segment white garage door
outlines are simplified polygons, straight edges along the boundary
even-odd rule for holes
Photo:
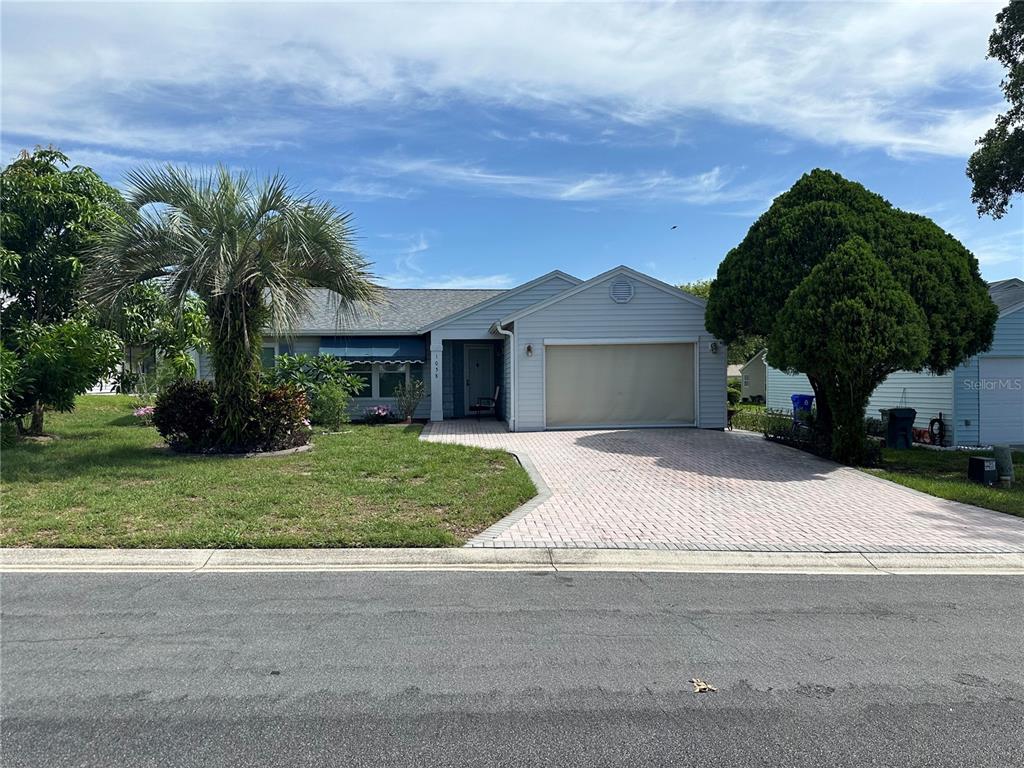
[[[979,359],[980,437],[981,444],[1024,444],[1024,357],[1006,358],[983,358]]]
[[[547,427],[651,426],[666,425],[689,425],[695,422],[694,344],[658,343],[651,344],[556,345],[545,347],[545,406]]]

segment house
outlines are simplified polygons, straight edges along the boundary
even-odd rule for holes
[[[735,380],[738,382],[741,376],[741,370],[742,366],[738,364],[729,364],[727,367],[727,380],[730,381]]]
[[[765,358],[767,350],[763,349],[740,367],[741,398],[742,402],[765,403],[766,387],[767,366]]]
[[[376,404],[394,405],[395,385],[422,376],[428,393],[415,416],[437,421],[467,416],[475,403],[498,392],[497,415],[512,431],[635,426],[692,426],[721,430],[726,420],[726,348],[704,329],[704,300],[622,265],[586,281],[556,270],[509,290],[386,289],[380,304],[338,316],[329,291],[317,290],[313,309],[289,338],[264,338],[265,364],[281,353],[333,354],[346,359],[366,383],[362,394],[351,401],[354,417]],[[208,358],[199,355],[199,376],[212,377]]]
[[[941,417],[945,426],[945,444],[971,446],[1001,444],[1024,444],[1024,279],[1012,278],[989,284],[989,294],[999,310],[993,344],[990,350],[969,359],[952,372],[939,376],[924,372],[899,371],[889,376],[872,394],[867,409],[868,417],[879,418],[879,409],[906,406],[917,410],[915,428],[927,429],[932,419]],[[791,411],[790,396],[795,393],[813,394],[809,383],[804,375],[793,376],[768,366],[766,399],[769,409]]]

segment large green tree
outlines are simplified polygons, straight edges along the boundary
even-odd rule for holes
[[[1006,67],[1007,73],[1000,84],[1009,106],[1006,112],[997,116],[994,127],[988,130],[977,142],[978,148],[968,160],[967,174],[973,183],[972,198],[980,215],[987,214],[1000,219],[1010,207],[1013,195],[1024,192],[1024,1],[1012,0],[996,15],[996,26],[989,39],[988,57],[998,60]]]
[[[827,384],[815,371],[800,370],[776,350],[776,335],[782,332],[779,315],[791,295],[827,257],[856,236],[860,238],[922,312],[927,322],[927,351],[921,360],[910,369],[928,369],[941,375],[991,345],[997,311],[980,276],[977,260],[965,247],[928,218],[896,209],[880,196],[833,172],[817,169],[803,176],[791,189],[779,196],[721,263],[708,300],[706,322],[709,330],[727,343],[752,334],[766,336],[769,363],[782,369],[806,373],[815,392],[821,428],[832,434],[832,405]],[[826,348],[825,328],[804,327]],[[841,359],[834,360],[837,366],[845,365]]]
[[[15,418],[23,432],[42,434],[45,408],[71,409],[76,395],[87,390],[111,370],[109,365],[112,337],[82,320],[81,283],[84,259],[102,231],[118,220],[125,208],[124,198],[89,168],[69,165],[68,158],[57,149],[40,148],[31,153],[24,151],[0,173],[0,292],[3,296],[0,318],[4,331],[3,343],[17,358],[18,377],[11,377],[11,386],[17,388],[18,397],[7,397],[9,404],[4,415]],[[20,417],[32,413],[31,425],[25,430]]]
[[[45,324],[66,320],[78,311],[83,260],[99,234],[124,211],[125,202],[118,191],[103,181],[92,169],[82,166],[68,167],[69,158],[55,148],[40,148],[31,153],[24,151],[0,173],[0,245],[5,250],[3,268],[0,274],[0,290],[9,300],[3,308],[3,320],[6,327],[27,323]]]
[[[263,329],[287,334],[310,305],[312,286],[329,288],[337,295],[340,309],[350,303],[374,299],[377,292],[370,279],[366,261],[355,246],[350,214],[339,212],[332,204],[298,193],[279,175],[264,179],[222,168],[201,173],[169,166],[137,170],[126,176],[131,213],[109,231],[96,253],[96,264],[90,276],[91,294],[102,303],[114,302],[135,284],[158,278],[173,305],[181,308],[191,295],[199,295],[206,307],[218,399],[218,414],[226,447],[247,445],[254,428],[261,376],[260,353]]]
[[[863,239],[855,235],[826,256],[789,295],[775,322],[770,354],[773,366],[805,372],[815,380],[833,411],[832,452],[836,460],[857,464],[864,458],[864,413],[870,395],[883,380],[894,371],[920,368],[928,351],[928,324],[923,312]]]

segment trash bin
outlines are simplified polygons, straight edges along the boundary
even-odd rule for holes
[[[803,413],[810,413],[812,409],[814,399],[814,395],[800,394],[792,394],[791,397],[793,420],[795,424],[801,423],[807,418],[800,415]]]
[[[888,410],[884,409],[880,410],[886,423],[886,446],[895,449],[908,449],[912,447],[913,441],[913,426],[916,416],[916,410],[912,408],[893,408]]]

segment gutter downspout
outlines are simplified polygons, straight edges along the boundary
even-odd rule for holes
[[[510,347],[510,376],[509,391],[510,413],[508,414],[509,428],[509,432],[515,432],[516,412],[516,363],[517,353],[515,343],[515,336],[514,331],[509,331],[502,328],[499,321],[495,323],[494,328],[500,334],[508,338]]]

